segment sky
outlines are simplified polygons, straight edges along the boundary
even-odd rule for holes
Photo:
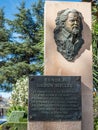
[[[11,20],[15,17],[13,16],[16,12],[17,14],[17,8],[15,7],[19,7],[20,4],[23,0],[5,0],[0,0],[0,8],[4,7],[2,8],[4,8],[5,16],[7,18],[11,19]],[[26,3],[26,7],[29,8],[31,7],[32,3],[36,1],[37,0],[24,0],[25,1]]]
[[[11,19],[11,21],[14,17],[14,14],[18,13],[17,12],[17,11],[16,7],[19,6],[22,1],[23,0],[0,0],[0,8],[4,7],[5,17]],[[32,3],[38,1],[36,0],[25,0],[26,4],[26,7],[29,8],[30,8]],[[78,2],[82,0],[58,0],[56,0],[58,1],[71,1]],[[52,0],[47,0],[50,1]],[[42,0],[44,1],[46,0]],[[53,0],[55,1],[57,1],[55,0]]]

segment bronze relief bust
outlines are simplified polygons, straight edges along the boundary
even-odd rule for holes
[[[78,53],[84,42],[84,40],[82,38],[82,32],[83,28],[82,19],[82,14],[76,10],[74,9],[64,9],[66,10],[62,10],[57,13],[57,17],[55,21],[56,23],[56,28],[54,30],[54,37],[57,47],[58,52],[60,52],[63,56],[63,57],[69,61],[73,61],[75,57]]]

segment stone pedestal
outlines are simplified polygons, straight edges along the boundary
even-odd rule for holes
[[[78,122],[30,122],[28,128],[28,130],[81,130],[81,122],[80,121]]]
[[[92,43],[91,34],[91,3],[81,2],[59,2],[47,1],[45,4],[45,22],[44,20],[45,28],[45,58],[44,56],[45,62],[45,69],[44,74],[47,75],[67,76],[81,76],[82,88],[82,121],[71,122],[67,121],[59,122],[30,122],[29,125],[29,130],[74,130],[93,130],[93,105],[92,86],[93,86],[92,81],[92,48],[91,41]],[[55,26],[55,20],[57,16],[57,12],[67,8],[73,8],[77,10],[82,13],[83,17],[84,17],[83,22],[83,33],[82,35],[85,42],[84,43],[77,56],[76,57],[74,62],[70,62],[65,59],[57,50],[57,48],[56,44],[54,40],[54,33],[53,33]]]
[[[93,130],[93,105],[92,86],[93,86],[92,81],[92,47],[91,42],[92,44],[91,33],[91,3],[79,2],[71,2],[73,3],[67,2],[51,2],[47,1],[45,7],[45,59],[45,70],[44,74],[47,75],[54,75],[73,76],[81,76],[82,88],[82,130]],[[67,8],[73,8],[77,10],[82,13],[84,19],[83,20],[83,34],[82,34],[84,41],[84,43],[82,47],[79,52],[79,53],[76,57],[74,62],[68,62],[57,50],[56,44],[54,40],[54,36],[53,31],[55,27],[55,20],[57,16],[57,12]],[[71,123],[72,123],[71,121],[69,126],[71,127]],[[77,126],[77,122],[75,127],[76,127]]]

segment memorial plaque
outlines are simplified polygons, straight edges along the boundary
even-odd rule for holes
[[[81,77],[79,76],[30,76],[29,81],[29,121],[77,121],[81,120]]]

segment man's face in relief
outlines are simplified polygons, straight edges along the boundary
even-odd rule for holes
[[[71,33],[74,34],[78,34],[80,31],[80,18],[78,14],[79,13],[69,13],[68,16],[67,20],[65,22],[65,29]]]

